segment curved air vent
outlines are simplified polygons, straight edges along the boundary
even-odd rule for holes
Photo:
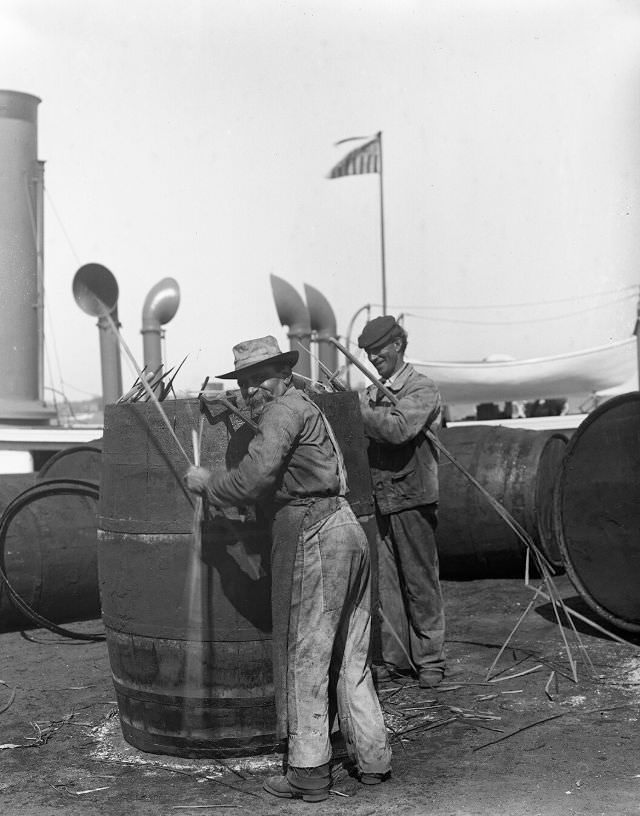
[[[310,377],[311,371],[311,361],[309,355],[301,351],[300,344],[309,349],[311,333],[311,324],[308,309],[301,296],[291,285],[281,278],[272,274],[270,276],[272,291],[277,312],[281,325],[288,327],[288,335],[290,342],[290,349],[301,352],[294,371],[304,376]]]
[[[311,327],[316,333],[318,344],[318,356],[322,363],[334,373],[338,365],[336,347],[326,341],[331,337],[337,337],[337,327],[336,318],[332,308],[325,296],[312,286],[305,283],[304,287]]]
[[[177,312],[180,300],[180,292],[177,280],[167,276],[155,284],[148,293],[143,304],[142,315],[142,327],[144,364],[148,371],[155,371],[162,365],[161,346],[162,331],[161,326],[169,322]]]
[[[113,403],[122,395],[122,377],[119,340],[111,329],[111,325],[107,315],[111,317],[116,326],[120,326],[117,309],[119,290],[116,278],[109,269],[98,263],[88,263],[78,269],[72,283],[73,296],[79,307],[87,314],[98,318],[103,401],[105,405]]]

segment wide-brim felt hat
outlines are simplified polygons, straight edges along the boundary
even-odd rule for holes
[[[299,355],[298,351],[282,352],[275,337],[270,335],[241,342],[233,347],[234,361],[234,370],[223,374],[216,375],[218,379],[237,379],[248,375],[268,364],[273,365],[281,364],[292,368],[297,363]]]

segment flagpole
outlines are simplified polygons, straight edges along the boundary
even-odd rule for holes
[[[374,137],[368,136],[356,136],[343,139],[336,143],[336,146],[353,141],[365,141],[361,146],[350,151],[328,174],[328,178],[336,178],[344,176],[379,172],[380,222],[382,293],[382,313],[386,316],[387,308],[386,267],[385,256],[384,212],[383,185],[382,150],[382,131],[378,131]]]
[[[379,175],[380,207],[380,226],[381,248],[381,262],[382,284],[382,313],[386,316],[387,310],[386,271],[385,260],[385,245],[384,222],[383,189],[383,170],[382,147],[382,130],[377,134],[379,142],[379,156],[380,160]]]

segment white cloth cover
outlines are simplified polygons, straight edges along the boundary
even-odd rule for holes
[[[638,386],[638,366],[635,336],[606,346],[553,356],[521,360],[484,362],[427,362],[406,358],[418,371],[430,377],[437,385],[445,401],[449,403],[477,403],[568,397],[574,394],[592,393],[605,396],[636,390]]]

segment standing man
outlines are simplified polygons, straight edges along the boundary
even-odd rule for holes
[[[397,396],[397,404],[393,405],[373,384],[362,394],[361,407],[365,433],[369,439],[368,453],[373,482],[378,528],[379,613],[383,666],[375,667],[377,679],[386,679],[391,675],[416,670],[420,687],[432,687],[441,682],[445,668],[444,644],[445,626],[443,601],[439,578],[439,563],[434,532],[437,524],[438,482],[437,453],[422,430],[436,430],[441,424],[441,398],[435,383],[403,360],[408,335],[392,316],[382,316],[367,322],[358,340],[385,386]]]
[[[306,394],[292,386],[292,368],[298,357],[296,350],[282,353],[275,338],[269,335],[234,346],[235,369],[219,377],[236,380],[259,428],[237,468],[222,473],[192,466],[184,478],[189,489],[206,497],[216,508],[259,503],[272,517],[272,594],[275,698],[279,737],[288,737],[288,768],[285,776],[268,777],[263,787],[276,796],[316,802],[327,798],[331,784],[329,685],[335,686],[340,728],[362,784],[377,784],[389,775],[391,752],[368,661],[370,638],[370,566],[367,540],[345,497],[347,488],[342,457],[327,419]]]

